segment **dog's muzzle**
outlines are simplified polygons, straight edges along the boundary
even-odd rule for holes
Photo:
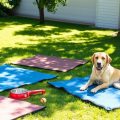
[[[98,61],[96,69],[98,70],[102,70],[101,62],[100,64]]]

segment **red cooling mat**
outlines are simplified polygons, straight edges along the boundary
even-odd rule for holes
[[[0,120],[8,120],[15,119],[19,117],[30,113],[33,112],[40,110],[46,107],[43,106],[35,105],[25,101],[22,101],[9,98],[1,96],[0,97]]]
[[[60,58],[51,56],[37,55],[36,56],[29,58],[23,59],[19,61],[15,62],[12,63],[15,64],[27,66],[41,68],[53,70],[65,72],[74,68],[79,65],[82,65],[86,63],[88,61],[82,60],[73,59],[65,58]]]

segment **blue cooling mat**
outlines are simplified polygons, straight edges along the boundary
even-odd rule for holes
[[[21,68],[15,67],[5,64],[5,65],[0,66],[0,91],[6,90],[9,89],[18,87],[26,84],[30,84],[34,83],[47,79],[51,79],[57,76],[55,76],[55,75],[43,73],[35,71],[25,69]]]
[[[67,92],[80,98],[80,99],[89,101],[93,103],[106,109],[107,110],[111,110],[117,108],[119,108],[120,106],[120,90],[113,87],[112,86],[108,88],[101,90],[100,90],[96,93],[91,93],[90,90],[96,86],[94,85],[90,86],[87,90],[83,91],[80,91],[80,87],[86,83],[88,81],[89,77],[86,77],[82,78],[74,78],[70,80],[65,81],[49,82],[47,82],[57,88],[64,88]]]

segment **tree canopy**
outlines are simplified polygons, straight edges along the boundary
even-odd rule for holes
[[[65,6],[66,4],[66,0],[36,0],[37,6],[39,10],[40,17],[40,21],[43,22],[44,22],[44,9],[45,7],[48,11],[49,12],[56,12],[57,9],[59,5]]]

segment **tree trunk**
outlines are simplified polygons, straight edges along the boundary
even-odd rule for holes
[[[44,23],[45,22],[44,17],[44,6],[43,8],[39,8],[39,11],[40,23]]]

